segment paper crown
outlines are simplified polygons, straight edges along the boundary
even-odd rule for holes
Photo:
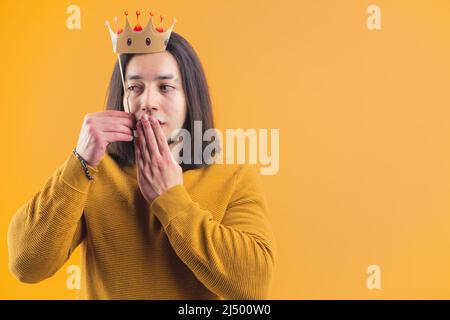
[[[117,16],[114,20],[116,24],[117,29],[114,33],[108,21],[106,21],[110,34],[113,46],[114,53],[153,53],[165,51],[173,28],[177,20],[174,18],[171,26],[165,30],[162,25],[164,17],[162,14],[160,17],[160,27],[154,27],[153,20],[154,14],[150,11],[150,18],[144,29],[139,22],[140,11],[136,11],[136,25],[132,30],[128,20],[128,12],[125,10],[125,25],[124,29],[119,28]]]

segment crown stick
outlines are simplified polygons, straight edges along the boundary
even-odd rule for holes
[[[123,85],[124,95],[124,97],[127,91],[127,87],[126,82],[124,78],[124,73],[122,69],[122,64],[120,56],[120,53],[117,53],[118,57],[120,71],[122,83]],[[126,108],[128,113],[131,113],[130,110],[128,98],[127,96],[126,101]],[[127,9],[124,13],[124,14],[127,18],[128,15],[128,13]]]
[[[121,77],[124,93],[124,97],[126,93],[126,86],[123,72],[122,67],[122,61],[121,63],[120,53],[117,53],[119,65]],[[128,97],[126,100],[127,113],[131,113],[130,110],[128,103]]]

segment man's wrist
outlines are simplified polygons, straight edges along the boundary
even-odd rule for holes
[[[87,164],[86,160],[82,157],[81,156],[76,150],[76,148],[74,148],[73,152],[76,157],[80,160],[82,167],[88,180],[93,180],[94,178],[91,174],[89,170],[88,164]]]

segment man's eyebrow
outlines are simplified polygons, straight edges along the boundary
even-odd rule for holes
[[[143,79],[143,77],[139,75],[128,75],[127,79],[130,80],[139,80]]]
[[[172,74],[168,74],[166,75],[160,75],[154,78],[153,80],[169,80],[171,79],[176,80],[177,78]]]
[[[152,80],[168,80],[173,79],[175,82],[178,78],[176,77],[172,74],[168,74],[166,75],[161,75],[157,76]],[[137,75],[130,75],[126,78],[129,80],[140,80],[144,79],[141,75],[135,74]]]

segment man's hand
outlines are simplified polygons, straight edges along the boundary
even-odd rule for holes
[[[139,187],[145,199],[150,203],[157,197],[175,185],[183,184],[183,180],[182,169],[173,156],[171,152],[165,136],[159,123],[154,117],[150,116],[148,120],[143,116],[137,124],[137,138],[134,145],[135,149],[135,157],[137,165],[137,174]]]
[[[135,127],[136,121],[134,115],[123,111],[108,110],[101,112],[86,115],[84,119],[77,145],[76,150],[85,161],[90,165],[95,167],[99,164],[103,157],[109,143],[117,141],[133,141],[133,130]]]

